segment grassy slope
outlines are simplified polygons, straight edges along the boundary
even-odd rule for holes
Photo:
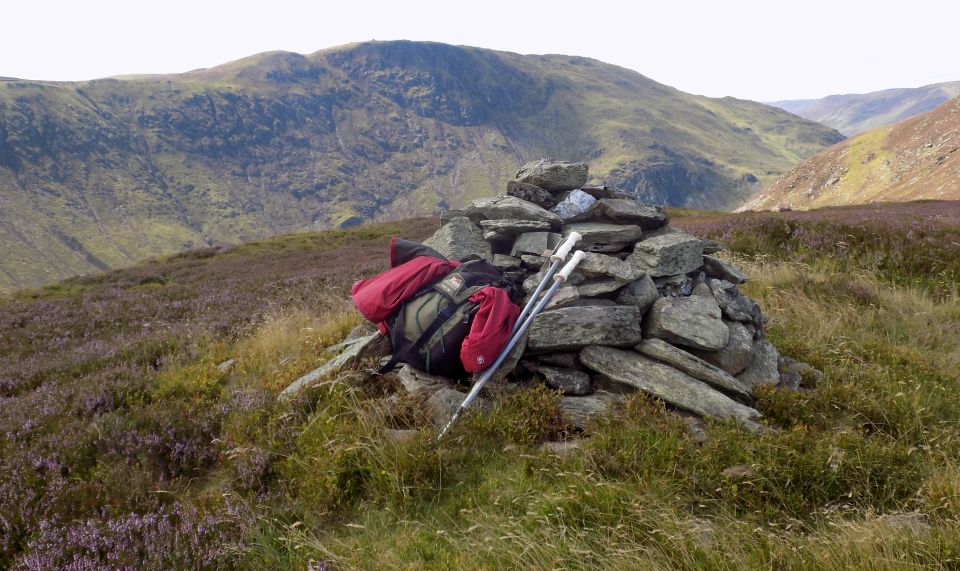
[[[332,562],[331,568],[800,569],[955,568],[960,559],[960,396],[957,373],[960,355],[960,210],[956,202],[774,214],[685,216],[674,222],[700,234],[725,240],[754,279],[747,287],[771,319],[769,334],[786,354],[811,362],[827,374],[813,393],[764,391],[757,402],[771,430],[757,437],[727,425],[711,425],[706,443],[693,441],[682,422],[648,399],[634,398],[618,414],[593,424],[578,453],[564,458],[539,449],[542,439],[572,436],[556,417],[555,396],[541,389],[502,395],[490,417],[469,416],[439,448],[418,404],[403,398],[387,408],[383,399],[397,389],[389,379],[361,386],[342,380],[324,384],[292,403],[278,405],[272,397],[288,382],[325,359],[322,350],[359,321],[344,297],[351,281],[383,266],[386,238],[391,232],[421,239],[431,228],[425,221],[281,238],[219,252],[203,251],[14,296],[2,302],[0,350],[11,358],[1,364],[0,501],[11,508],[0,521],[1,562],[51,569],[71,559],[102,567],[107,556],[148,568],[304,568],[310,560]],[[415,440],[394,445],[384,438],[386,428],[418,428]],[[227,373],[216,366],[229,357],[238,361]],[[65,538],[84,531],[82,546]]]
[[[788,204],[793,208],[812,208],[883,201],[892,202],[926,199],[935,200],[954,200],[960,198],[960,141],[960,98],[956,98],[929,112],[889,127],[878,128],[842,142],[827,149],[796,166],[773,184],[748,200],[740,209],[768,209]]]
[[[207,70],[175,75],[65,83],[0,81],[0,291],[41,284],[102,268],[124,267],[144,258],[209,245],[245,241],[289,232],[335,227],[356,217],[369,221],[430,214],[500,190],[523,161],[546,155],[590,162],[594,178],[636,188],[650,201],[705,207],[732,207],[754,190],[745,174],[767,183],[801,159],[840,139],[832,130],[752,102],[691,96],[657,83],[631,71],[592,60],[562,56],[528,56],[471,48],[411,42],[376,42],[341,47],[305,56],[281,52],[261,54]]]

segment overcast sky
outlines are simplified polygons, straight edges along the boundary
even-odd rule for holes
[[[0,76],[52,80],[80,80],[123,74],[180,72],[215,65],[263,51],[284,50],[305,53],[355,41],[401,39],[437,41],[525,53],[557,53],[586,56],[633,69],[657,81],[694,93],[762,100],[814,98],[836,93],[855,93],[960,80],[960,3],[956,0],[793,1],[700,0],[618,1],[594,0],[539,2],[484,0],[476,2],[397,0],[387,2],[340,0],[334,2],[179,0],[147,3],[136,0],[10,0],[3,5],[0,38]]]

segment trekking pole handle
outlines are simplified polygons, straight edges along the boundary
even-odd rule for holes
[[[554,280],[559,281],[566,281],[578,264],[582,261],[586,254],[582,250],[578,250],[573,255],[573,256],[561,270],[554,276]]]
[[[581,234],[575,231],[570,233],[566,239],[549,258],[553,261],[557,260],[561,261],[565,260],[567,256],[572,249],[582,238]]]

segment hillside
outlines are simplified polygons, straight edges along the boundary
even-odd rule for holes
[[[833,128],[848,136],[853,136],[875,128],[893,124],[929,111],[956,96],[960,95],[960,80],[912,88],[891,89],[863,94],[832,95],[821,99],[776,101],[769,104],[800,116]]]
[[[775,183],[749,199],[739,210],[759,210],[785,207],[806,209],[832,205],[860,204],[879,201],[894,202],[924,199],[960,200],[960,104],[959,97],[927,113],[892,126],[876,129],[840,143],[821,152],[792,169]]]
[[[44,283],[191,248],[244,241],[300,230],[350,226],[356,223],[433,213],[500,190],[523,162],[543,156],[588,161],[594,179],[627,187],[651,202],[729,209],[800,161],[841,138],[837,132],[754,102],[689,95],[622,68],[575,56],[532,56],[432,43],[373,42],[339,47],[307,55],[279,52],[261,54],[210,69],[169,76],[138,76],[73,83],[0,80],[0,291]]]
[[[293,401],[277,401],[278,390],[330,357],[326,350],[360,321],[347,298],[352,281],[385,268],[389,235],[423,240],[437,225],[426,219],[280,237],[230,248],[197,250],[123,270],[83,277],[0,299],[0,563],[4,569],[498,569],[953,569],[960,553],[960,337],[956,317],[960,312],[960,202],[830,208],[809,212],[722,215],[701,213],[672,220],[694,234],[726,241],[753,281],[742,286],[763,305],[769,337],[790,356],[809,362],[826,373],[812,391],[765,390],[755,400],[768,430],[750,435],[730,424],[710,423],[699,436],[659,402],[633,395],[612,415],[590,423],[583,435],[557,422],[557,394],[537,387],[503,392],[486,416],[469,413],[441,445],[424,411],[391,376],[358,384],[359,369],[327,379]],[[414,431],[413,438],[397,439],[398,429]],[[542,446],[559,437],[574,444]]]

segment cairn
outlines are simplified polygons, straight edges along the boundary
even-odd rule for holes
[[[464,208],[441,213],[441,227],[424,243],[453,260],[476,254],[490,260],[530,296],[543,277],[550,253],[567,234],[577,231],[583,238],[576,248],[588,253],[564,286],[535,321],[494,378],[534,379],[564,393],[559,406],[569,422],[582,429],[588,417],[603,412],[630,392],[643,391],[665,402],[694,423],[701,417],[732,419],[747,429],[757,429],[760,413],[751,407],[754,389],[767,383],[798,390],[804,375],[818,377],[820,373],[808,365],[782,356],[764,334],[764,321],[759,305],[736,287],[749,279],[740,268],[714,255],[723,249],[720,243],[691,236],[671,226],[664,208],[642,203],[625,191],[609,186],[587,186],[588,165],[542,159],[524,165],[502,194],[472,202]],[[397,377],[407,393],[422,398],[433,423],[442,428],[466,395],[453,382],[403,365]],[[289,385],[282,398],[360,359],[390,354],[389,341],[375,333],[359,331],[336,347],[342,352],[328,363]]]
[[[584,237],[577,247],[588,254],[548,307],[534,321],[513,362],[508,362],[498,376],[513,372],[530,373],[564,394],[561,406],[571,421],[582,427],[584,420],[634,390],[644,391],[678,409],[703,417],[732,418],[747,428],[755,428],[760,414],[750,406],[755,388],[766,383],[797,388],[804,372],[813,368],[783,357],[764,334],[764,318],[758,304],[739,291],[737,285],[749,280],[741,269],[715,256],[723,247],[717,242],[698,238],[671,227],[664,208],[643,204],[624,191],[610,186],[587,186],[588,165],[543,159],[524,165],[501,195],[474,201],[462,209],[442,212],[442,227],[424,243],[454,260],[473,253],[491,260],[530,295],[542,279],[550,253],[568,233],[575,231]]]

